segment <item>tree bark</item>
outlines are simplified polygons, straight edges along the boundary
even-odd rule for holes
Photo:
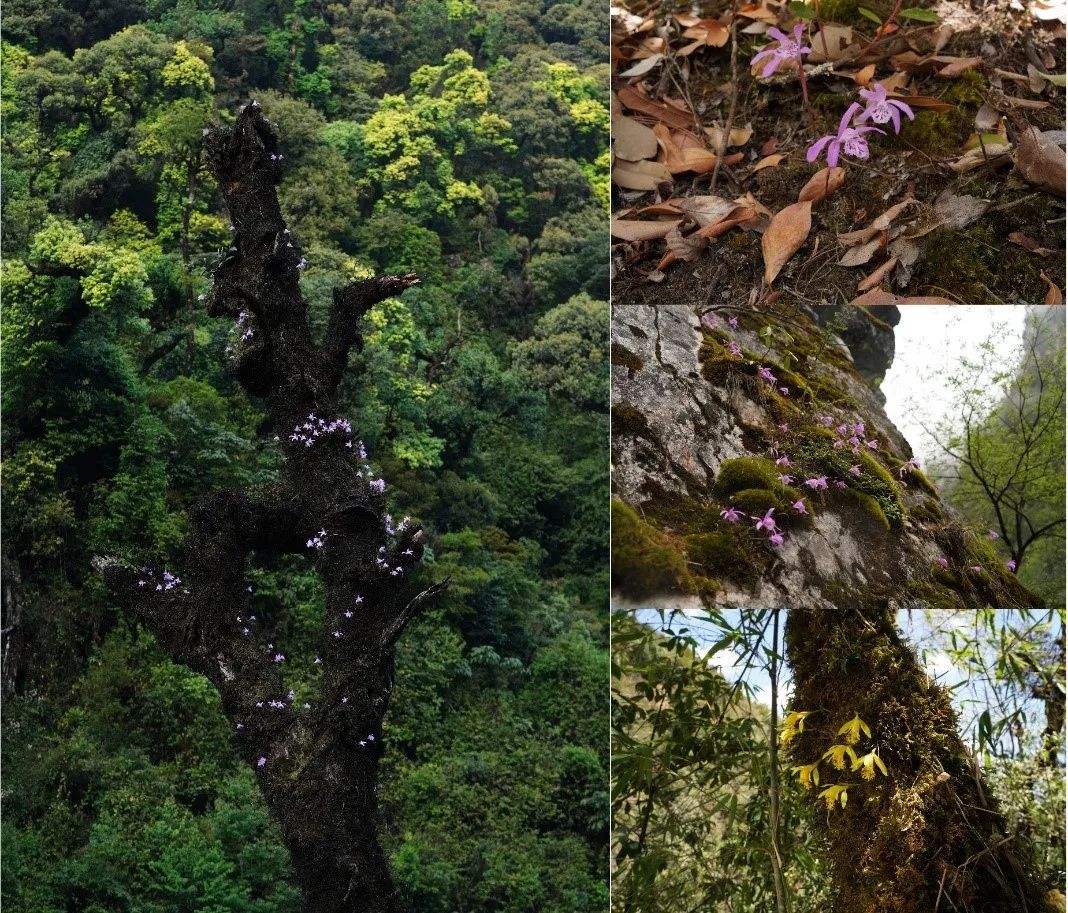
[[[244,758],[256,772],[262,792],[289,849],[308,913],[395,913],[401,908],[376,831],[376,789],[382,746],[382,723],[393,685],[394,644],[421,606],[445,587],[440,583],[407,600],[407,577],[421,555],[421,530],[404,520],[395,524],[385,511],[384,481],[376,479],[361,445],[337,410],[336,393],[352,347],[360,342],[355,324],[370,307],[415,283],[415,277],[378,277],[336,294],[329,336],[321,347],[313,341],[300,288],[301,252],[283,222],[275,189],[283,171],[277,137],[255,103],[244,108],[232,127],[212,129],[206,140],[210,163],[236,230],[235,247],[216,272],[207,307],[213,316],[240,317],[251,336],[238,343],[231,367],[250,394],[263,397],[285,461],[281,480],[273,485],[206,495],[189,513],[189,534],[179,557],[178,572],[102,558],[95,563],[114,593],[128,603],[175,660],[206,676],[218,688]],[[303,707],[294,706],[283,688],[274,649],[268,649],[251,618],[245,564],[252,554],[302,553],[311,556],[326,590],[326,607],[319,651],[323,672],[319,695]]]
[[[957,719],[947,692],[928,678],[897,631],[894,608],[848,608],[832,610],[792,609],[786,625],[787,654],[794,673],[793,710],[811,712],[791,749],[798,765],[817,760],[831,744],[844,742],[838,728],[858,715],[872,731],[855,746],[858,756],[876,749],[888,772],[866,780],[849,770],[840,772],[822,762],[820,790],[834,781],[849,785],[847,807],[825,808],[822,800],[814,816],[825,831],[843,913],[951,913],[1040,913],[1045,907],[1027,847],[1008,831],[979,768],[957,733]]]

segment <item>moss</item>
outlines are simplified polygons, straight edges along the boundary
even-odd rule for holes
[[[688,571],[681,549],[672,539],[643,520],[634,509],[614,498],[611,506],[612,586],[634,598],[642,598],[666,592],[693,592],[695,583]]]
[[[611,349],[611,364],[626,367],[628,370],[628,376],[632,378],[643,366],[643,362],[641,358],[617,343],[613,343]]]
[[[723,461],[713,484],[713,490],[718,497],[724,499],[736,492],[745,489],[763,489],[774,490],[785,488],[780,479],[780,471],[778,466],[770,460],[756,457],[744,457]]]
[[[937,498],[940,497],[938,490],[931,481],[922,471],[917,469],[908,474],[906,478],[928,492],[930,494]]]
[[[891,527],[888,519],[878,500],[870,495],[852,488],[836,489],[836,491],[843,500],[856,506],[870,517],[879,528],[889,532]]]
[[[943,587],[929,581],[917,581],[910,584],[907,588],[907,597],[922,603],[924,608],[945,609],[960,609],[967,608],[967,604],[959,593],[952,589],[948,590]],[[912,607],[921,607],[914,604]],[[905,607],[909,607],[907,602]]]
[[[779,491],[762,488],[748,488],[733,493],[729,498],[729,503],[751,515],[762,515],[772,508],[782,512],[788,511],[790,507],[801,495],[797,492],[784,488]]]
[[[818,0],[818,4],[814,8],[825,22],[847,24],[867,21],[858,13],[858,8],[862,5],[870,5],[861,3],[860,0]],[[817,48],[819,43],[817,38]]]
[[[758,581],[761,571],[761,562],[731,530],[720,529],[714,532],[692,535],[685,538],[687,554],[691,561],[697,564],[710,577],[728,579],[751,588]]]
[[[629,435],[646,439],[657,444],[656,438],[643,414],[631,405],[624,403],[614,404],[611,411],[611,423],[613,436]]]

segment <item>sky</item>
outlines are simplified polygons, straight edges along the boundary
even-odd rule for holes
[[[894,360],[881,386],[886,398],[886,413],[904,435],[925,467],[937,454],[937,448],[922,429],[921,420],[932,426],[952,416],[951,401],[946,384],[940,379],[952,371],[997,329],[996,347],[1003,363],[1013,362],[1021,344],[1026,312],[1026,306],[961,306],[912,305],[900,307],[901,321],[895,329],[896,348]]]

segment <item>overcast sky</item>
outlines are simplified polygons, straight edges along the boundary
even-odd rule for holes
[[[978,346],[996,331],[995,341],[1002,364],[1012,364],[1020,348],[1027,308],[1023,306],[962,306],[910,305],[901,307],[901,321],[895,329],[896,348],[894,360],[882,384],[887,415],[904,435],[925,467],[937,454],[937,449],[921,428],[921,421],[932,427],[952,415],[946,386],[941,378],[955,369],[968,354],[974,354]]]

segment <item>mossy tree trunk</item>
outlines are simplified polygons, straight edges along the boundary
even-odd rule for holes
[[[846,740],[838,729],[857,715],[871,728],[854,746],[857,756],[876,750],[888,770],[885,777],[876,769],[871,780],[821,761],[819,791],[833,784],[849,784],[847,805],[827,808],[821,799],[814,813],[826,832],[842,913],[1037,913],[1045,909],[1026,845],[1009,834],[976,763],[957,734],[957,719],[948,694],[922,671],[910,647],[899,638],[893,608],[846,608],[834,610],[791,609],[786,626],[787,655],[794,672],[793,710],[812,712],[791,747],[795,765],[815,762],[831,745]]]
[[[376,793],[383,721],[393,685],[394,645],[407,624],[442,584],[406,600],[408,570],[421,558],[421,531],[405,522],[394,526],[385,511],[384,482],[374,478],[357,441],[337,412],[336,392],[353,346],[359,346],[358,320],[376,303],[410,287],[416,277],[377,277],[336,290],[326,339],[320,346],[313,341],[299,284],[302,255],[283,222],[275,190],[282,173],[276,135],[255,103],[245,108],[232,128],[216,128],[207,137],[209,160],[236,230],[235,247],[217,270],[208,303],[212,316],[239,317],[252,336],[239,344],[232,367],[248,393],[265,398],[272,431],[285,458],[282,479],[273,485],[206,496],[190,511],[188,535],[175,573],[101,558],[96,563],[114,594],[129,604],[173,658],[205,676],[218,688],[244,759],[256,770],[262,792],[291,854],[307,913],[396,913],[400,906],[376,832]],[[287,553],[311,554],[324,585],[326,602],[319,652],[323,673],[317,698],[298,709],[282,683],[275,646],[262,643],[250,617],[246,564],[250,559]]]

